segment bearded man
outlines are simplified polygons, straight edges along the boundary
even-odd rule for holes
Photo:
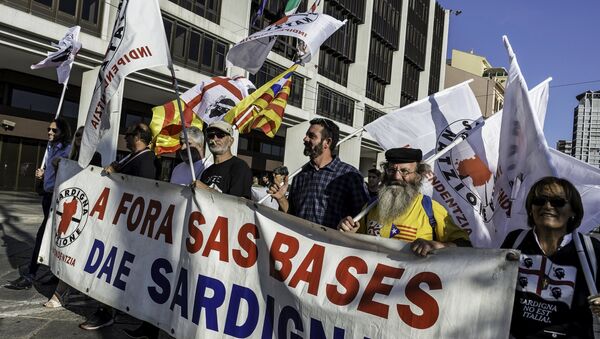
[[[424,256],[433,250],[451,246],[471,246],[467,233],[455,225],[445,208],[435,201],[420,193],[423,175],[431,169],[427,164],[421,163],[422,153],[420,149],[402,148],[397,148],[386,151],[386,162],[383,167],[385,173],[382,184],[379,190],[379,200],[376,206],[362,219],[355,223],[350,215],[339,222],[338,229],[344,232],[359,233],[391,238],[412,242],[411,248],[416,255]]]
[[[248,165],[242,160],[234,156],[231,152],[231,147],[234,141],[232,126],[224,121],[217,121],[210,124],[206,130],[206,138],[210,152],[214,155],[214,164],[207,168],[202,174],[200,180],[195,181],[196,188],[212,189],[222,193],[250,199],[251,195],[252,173]]]
[[[368,197],[363,181],[363,177],[357,169],[350,165],[341,161],[334,153],[339,137],[339,127],[332,121],[328,119],[317,118],[310,121],[310,126],[303,140],[305,148],[304,155],[309,157],[310,161],[302,167],[301,172],[295,177],[287,199],[285,195],[288,187],[287,177],[283,183],[275,183],[270,187],[269,192],[279,203],[280,210],[318,224],[335,229],[340,219],[347,215],[356,215],[367,201]]]

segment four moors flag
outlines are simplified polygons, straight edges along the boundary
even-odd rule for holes
[[[170,57],[159,6],[157,0],[121,0],[118,7],[116,20],[109,45],[99,72],[87,117],[84,130],[79,161],[80,166],[84,167],[88,165],[102,137],[108,130],[118,126],[111,126],[107,109],[108,103],[117,90],[121,81],[129,74],[142,69],[170,65]]]

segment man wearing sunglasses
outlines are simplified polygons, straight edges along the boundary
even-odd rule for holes
[[[377,204],[366,216],[358,222],[353,221],[352,216],[348,216],[339,222],[338,229],[343,232],[362,233],[412,242],[411,248],[416,255],[425,256],[432,250],[452,246],[471,246],[467,233],[455,225],[445,208],[431,198],[420,193],[423,175],[430,170],[428,165],[422,163],[422,153],[420,149],[404,148],[389,149],[385,154],[387,163],[383,164],[384,174],[382,185],[379,190],[379,200]]]
[[[283,183],[274,183],[268,192],[279,202],[280,210],[318,224],[335,229],[339,220],[347,215],[355,215],[359,213],[363,205],[367,202],[368,196],[363,181],[363,177],[357,169],[350,165],[341,161],[334,153],[339,137],[339,127],[330,120],[319,118],[310,121],[310,126],[303,140],[304,144],[304,154],[310,158],[309,162],[303,166],[301,171],[294,180],[287,199],[285,195],[288,186],[287,177]]]
[[[217,121],[210,124],[206,130],[206,138],[210,152],[214,155],[214,164],[207,168],[202,174],[201,179],[194,182],[197,188],[208,189],[213,189],[222,193],[250,199],[252,182],[252,173],[248,165],[242,160],[234,156],[231,152],[231,147],[234,141],[232,126],[224,121]]]

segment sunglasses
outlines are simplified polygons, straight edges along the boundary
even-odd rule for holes
[[[536,206],[544,206],[548,201],[552,207],[556,208],[560,208],[564,207],[567,203],[568,202],[566,199],[558,197],[554,197],[538,196],[539,197],[534,197],[532,200],[532,204]]]
[[[59,129],[57,128],[49,128],[51,127],[47,128],[47,129],[48,132],[53,131],[51,132],[58,133],[59,131]]]
[[[208,134],[206,135],[207,139],[211,139],[215,137],[216,137],[219,139],[225,138],[223,137],[230,135],[222,131],[211,131],[206,133]]]

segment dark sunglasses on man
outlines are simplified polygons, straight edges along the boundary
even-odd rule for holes
[[[216,137],[219,139],[221,139],[230,134],[228,134],[222,131],[218,130],[217,131],[211,130],[212,131],[207,131],[206,138],[210,140],[211,139],[215,137]]]
[[[53,131],[51,132],[58,133],[59,131],[59,129],[57,128],[52,128],[48,127],[47,130],[48,132]]]

